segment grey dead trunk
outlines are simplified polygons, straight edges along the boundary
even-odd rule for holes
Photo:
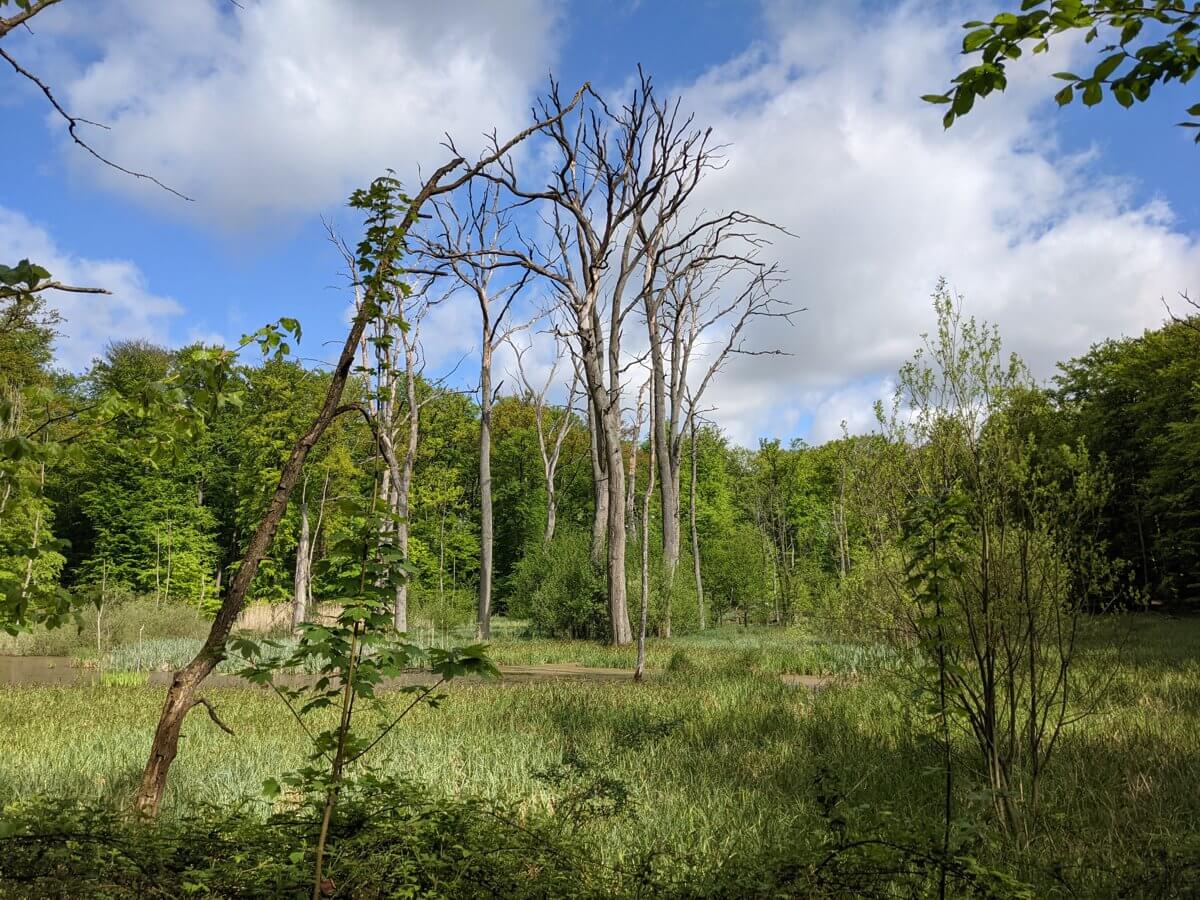
[[[650,590],[649,565],[650,523],[650,506],[655,487],[655,465],[656,447],[654,415],[652,410],[650,417],[648,473],[646,489],[643,495],[641,513],[641,586],[639,627],[637,643],[637,659],[633,678],[635,682],[640,682],[644,676]],[[640,420],[639,430],[635,431],[634,438],[635,453],[640,436]]]
[[[689,488],[690,497],[689,514],[694,576],[697,596],[699,628],[703,630],[706,626],[706,614],[697,521],[697,438],[694,408],[690,412],[689,419],[691,443],[691,476]]]
[[[311,556],[310,543],[310,530],[306,495],[307,479],[305,479],[299,504],[299,529],[295,563],[292,626],[295,632],[308,617],[311,600],[310,575]]]
[[[493,568],[493,519],[491,467],[492,351],[490,340],[486,340],[481,355],[480,395],[481,399],[479,468],[480,494],[480,578],[477,613],[476,636],[481,640],[490,638],[491,596]],[[485,332],[489,330],[489,324],[485,318],[484,326]]]

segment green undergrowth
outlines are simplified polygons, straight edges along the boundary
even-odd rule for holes
[[[830,832],[908,848],[936,830],[941,805],[940,755],[901,680],[886,668],[817,692],[786,687],[776,675],[805,669],[819,640],[788,645],[793,633],[724,630],[652,643],[657,675],[647,683],[553,683],[454,687],[440,709],[419,709],[375,752],[379,776],[401,781],[451,818],[469,814],[445,839],[519,867],[512,834],[485,830],[498,813],[535,832],[576,820],[594,822],[564,838],[588,873],[557,872],[546,856],[529,858],[546,896],[558,896],[560,876],[590,895],[633,893],[638,870],[664,894],[730,896],[729,872],[746,884],[745,895],[815,896],[816,868],[829,852]],[[1007,834],[992,825],[970,769],[973,758],[965,737],[956,745],[956,828],[971,836],[971,857],[987,872],[1001,871],[1031,887],[1032,896],[1188,896],[1186,884],[1200,884],[1200,752],[1200,620],[1139,617],[1109,622],[1090,637],[1080,659],[1080,679],[1106,689],[1080,722],[1063,734],[1045,777],[1041,812],[1027,834]],[[160,685],[0,688],[0,805],[25,804],[42,797],[63,797],[110,812],[121,810],[133,791],[163,697]],[[260,783],[300,764],[301,733],[284,706],[263,691],[224,688],[205,692],[235,735],[226,735],[199,711],[187,720],[163,815],[178,841],[205,808],[240,809],[262,821],[277,809],[262,808]],[[573,662],[600,666],[623,660],[604,647],[503,638],[494,643],[501,663]],[[344,860],[368,860],[387,830],[345,845]],[[403,847],[388,865],[408,866],[418,845],[392,836]],[[249,858],[268,851],[247,836]],[[905,855],[906,872],[929,863]],[[907,888],[878,896],[920,896]],[[899,865],[891,858],[861,866]]]

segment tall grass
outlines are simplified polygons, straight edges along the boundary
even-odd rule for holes
[[[602,775],[624,784],[631,801],[624,813],[605,825],[600,837],[603,859],[614,863],[655,848],[681,865],[715,866],[736,851],[811,849],[825,832],[818,797],[835,791],[853,815],[883,829],[937,822],[941,787],[937,750],[919,711],[882,675],[844,682],[819,694],[787,689],[776,676],[827,659],[856,662],[858,652],[785,633],[725,632],[654,643],[660,675],[646,684],[606,683],[455,687],[441,709],[421,709],[382,745],[373,763],[383,772],[415,779],[448,796],[495,798],[537,811],[562,803],[564,760],[578,791]],[[1009,836],[992,827],[967,773],[974,757],[965,737],[957,748],[959,807],[978,830],[980,859],[1031,877],[1045,896],[1056,892],[1051,863],[1060,863],[1081,896],[1115,896],[1123,890],[1113,867],[1132,871],[1200,847],[1200,659],[1200,620],[1140,620],[1126,633],[1119,622],[1091,640],[1080,658],[1082,678],[1111,683],[1102,703],[1064,736],[1044,782],[1044,814],[1030,835]],[[0,802],[35,795],[67,795],[123,803],[132,791],[162,699],[161,687],[5,688],[0,694]],[[256,690],[228,689],[207,692],[237,736],[222,734],[203,715],[190,718],[168,796],[168,815],[203,800],[227,805],[257,792],[263,779],[299,765],[305,741],[285,709],[269,695]],[[508,659],[549,660],[571,652],[589,663],[624,662],[624,655],[605,648],[505,638],[495,644]]]

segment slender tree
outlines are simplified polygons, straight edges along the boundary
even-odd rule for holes
[[[435,205],[440,228],[421,243],[422,253],[431,260],[444,265],[458,284],[475,297],[480,313],[480,366],[479,389],[480,418],[478,467],[480,498],[480,564],[476,628],[478,639],[489,639],[492,603],[494,536],[491,464],[492,452],[492,409],[495,398],[493,386],[493,359],[496,348],[505,340],[509,310],[532,273],[519,266],[520,278],[500,285],[496,277],[499,270],[511,268],[515,263],[498,252],[506,241],[510,226],[509,211],[500,207],[501,190],[498,184],[487,181],[482,189],[476,189],[474,182],[468,182],[458,198],[451,198]]]
[[[203,700],[197,695],[200,685],[224,656],[228,635],[245,602],[254,574],[270,547],[309,454],[336,416],[359,408],[342,406],[341,399],[368,324],[378,317],[382,304],[398,290],[403,290],[403,264],[407,234],[428,201],[459,188],[510,151],[516,145],[550,123],[541,120],[470,165],[451,147],[452,159],[435,170],[412,199],[406,197],[393,177],[378,178],[369,189],[354,193],[351,203],[366,212],[366,233],[356,255],[364,299],[352,321],[320,409],[309,429],[298,439],[281,470],[278,485],[248,545],[240,565],[214,619],[210,632],[196,657],[173,676],[135,798],[137,809],[147,816],[158,814],[171,766],[178,753],[179,739],[185,716]],[[557,114],[566,117],[577,103],[577,99],[563,105]]]

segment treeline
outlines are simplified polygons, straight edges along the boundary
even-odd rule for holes
[[[19,482],[11,462],[3,475],[0,570],[7,584],[52,590],[61,586],[96,600],[136,596],[144,602],[182,601],[214,610],[277,481],[282,460],[316,414],[330,376],[282,358],[235,368],[214,416],[194,434],[162,434],[162,418],[124,413],[82,428],[63,412],[103,406],[110,396],[141,397],[166,388],[195,394],[186,361],[205,348],[170,350],[139,341],[114,343],[85,375],[55,371],[51,349],[56,318],[41,304],[0,316],[0,379],[9,430],[66,446],[52,466],[42,461]],[[661,494],[650,497],[648,554],[651,630],[696,629],[720,621],[787,623],[804,613],[866,623],[882,589],[874,580],[882,547],[897,539],[907,487],[901,469],[886,469],[895,442],[886,435],[850,436],[817,447],[764,440],[754,451],[732,446],[715,426],[682,434],[680,476],[683,538],[674,578],[664,566]],[[1200,578],[1200,338],[1196,319],[1169,323],[1140,337],[1107,341],[1063,365],[1048,388],[1024,383],[1006,395],[1005,414],[1046,460],[1068,449],[1088,453],[1105,486],[1090,538],[1096,551],[1121,564],[1121,577],[1090,600],[1095,606],[1194,603]],[[532,621],[545,634],[610,637],[604,568],[593,544],[596,498],[587,416],[550,404],[529,389],[496,398],[491,410],[495,610]],[[417,376],[413,386],[422,417],[412,472],[408,519],[411,603],[419,623],[440,627],[474,620],[480,581],[479,405],[469,396]],[[300,616],[322,597],[323,584],[312,576],[353,509],[378,497],[387,468],[372,430],[361,417],[342,416],[316,448],[251,593],[256,601],[295,602]],[[627,584],[637,586],[644,529],[636,513],[650,461],[648,436],[626,421],[621,445],[629,493],[628,528],[638,552],[627,555]],[[544,446],[558,442],[553,531],[549,531]],[[366,403],[373,389],[361,378],[353,383],[347,400]],[[170,450],[150,465],[156,442]]]

